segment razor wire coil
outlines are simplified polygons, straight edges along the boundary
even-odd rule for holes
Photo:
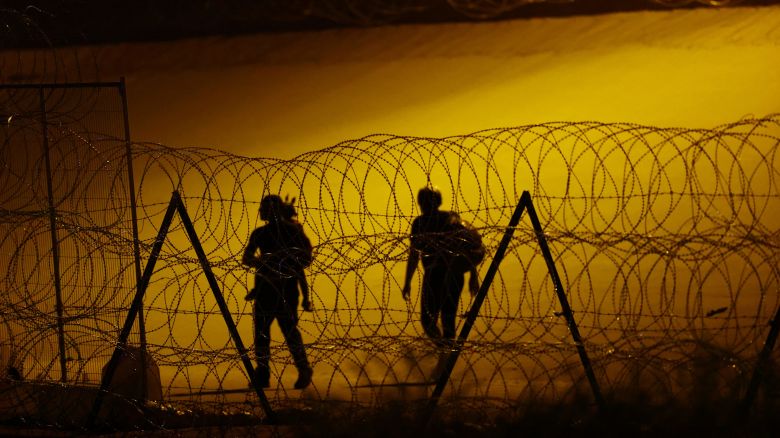
[[[315,312],[301,314],[300,326],[315,372],[314,385],[302,393],[289,390],[291,360],[279,333],[273,337],[271,402],[280,405],[312,399],[373,403],[399,391],[414,399],[425,398],[424,383],[430,380],[441,352],[425,338],[419,323],[419,267],[411,305],[400,298],[411,221],[418,212],[414,195],[421,186],[436,184],[445,196],[444,208],[456,211],[480,231],[489,253],[479,270],[484,273],[522,190],[530,190],[579,326],[599,377],[608,389],[645,384],[677,397],[685,391],[668,370],[683,371],[700,356],[715,357],[725,392],[747,372],[778,304],[778,220],[777,159],[780,133],[777,115],[709,129],[661,128],[622,123],[564,122],[495,129],[445,139],[379,135],[348,141],[287,160],[243,157],[216,150],[133,142],[141,260],[147,259],[172,190],[180,191],[228,305],[247,344],[251,343],[251,305],[243,300],[253,274],[239,262],[250,231],[261,224],[256,214],[262,194],[296,195],[299,218],[315,245],[314,263],[307,271]],[[73,381],[95,386],[132,300],[135,284],[124,141],[84,126],[88,118],[53,112],[49,116],[57,231],[61,248],[65,341]],[[449,397],[465,400],[561,399],[575,392],[582,374],[532,229],[521,220],[453,376]],[[20,368],[25,379],[43,382],[57,380],[56,316],[52,308],[51,250],[40,140],[40,114],[17,111],[3,129],[2,255],[1,346],[5,365]],[[163,397],[198,406],[254,409],[251,392],[236,396],[229,392],[246,387],[246,376],[181,224],[175,218],[143,303],[147,348],[162,374]],[[469,307],[468,291],[463,291],[458,320]],[[412,382],[422,385],[418,392],[400,388]]]

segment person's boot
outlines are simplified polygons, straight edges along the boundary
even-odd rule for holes
[[[311,379],[313,374],[313,370],[310,367],[307,367],[299,369],[298,378],[294,385],[294,389],[303,389],[307,387],[311,383]]]

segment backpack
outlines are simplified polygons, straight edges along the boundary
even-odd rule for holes
[[[467,272],[481,263],[485,256],[486,250],[479,232],[469,223],[463,221],[459,221],[453,224],[450,249],[452,252],[452,256],[449,265],[454,271],[461,272]]]

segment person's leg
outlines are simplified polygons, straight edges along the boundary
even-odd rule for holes
[[[298,380],[295,384],[295,389],[301,389],[307,387],[311,381],[312,370],[308,360],[300,331],[297,326],[298,320],[298,309],[297,282],[286,285],[286,293],[284,307],[284,311],[277,317],[277,321],[284,336],[294,362],[299,374]]]
[[[254,328],[255,350],[257,365],[255,372],[255,376],[258,382],[261,387],[268,387],[270,384],[270,370],[269,366],[270,354],[270,332],[271,324],[274,318],[274,309],[269,307],[269,303],[256,299],[254,303]]]
[[[443,277],[440,271],[433,269],[424,271],[423,278],[421,296],[421,321],[424,332],[428,337],[437,342],[441,339],[442,335],[437,325],[437,321],[441,310],[442,300],[441,298],[443,282]]]
[[[297,327],[297,317],[290,314],[278,317],[277,321],[284,336],[296,367],[300,370],[309,367],[309,365],[300,331]]]
[[[297,322],[291,317],[279,317],[278,322],[283,333],[294,362],[298,372],[298,379],[295,384],[295,389],[302,389],[309,385],[311,378],[313,372],[308,360],[300,331],[297,327]]]
[[[460,295],[464,285],[464,274],[457,272],[448,272],[445,277],[444,285],[444,297],[442,305],[441,316],[442,321],[443,337],[451,342],[455,338],[456,328],[456,318]]]

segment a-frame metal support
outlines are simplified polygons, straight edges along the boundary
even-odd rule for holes
[[[443,391],[448,382],[464,344],[467,339],[477,317],[480,309],[507,249],[524,210],[526,210],[531,220],[533,228],[557,295],[562,308],[562,313],[566,320],[592,390],[596,402],[601,412],[605,412],[606,406],[589,358],[585,349],[575,320],[565,292],[547,243],[542,227],[528,191],[524,191],[511,218],[496,252],[469,311],[460,333],[449,355],[432,394],[430,398],[426,414],[426,421],[430,420]]]
[[[87,428],[92,426],[98,415],[105,395],[112,380],[122,353],[127,345],[127,341],[136,318],[141,308],[144,294],[149,284],[154,268],[172,221],[174,214],[178,212],[194,250],[196,254],[225,321],[229,332],[238,351],[251,383],[256,392],[269,423],[276,423],[276,417],[263,391],[255,377],[254,368],[250,359],[250,352],[245,348],[206,256],[187,211],[178,192],[173,192],[169,205],[165,214],[142,277],[119,337],[116,347],[105,369],[97,395],[87,421]]]

